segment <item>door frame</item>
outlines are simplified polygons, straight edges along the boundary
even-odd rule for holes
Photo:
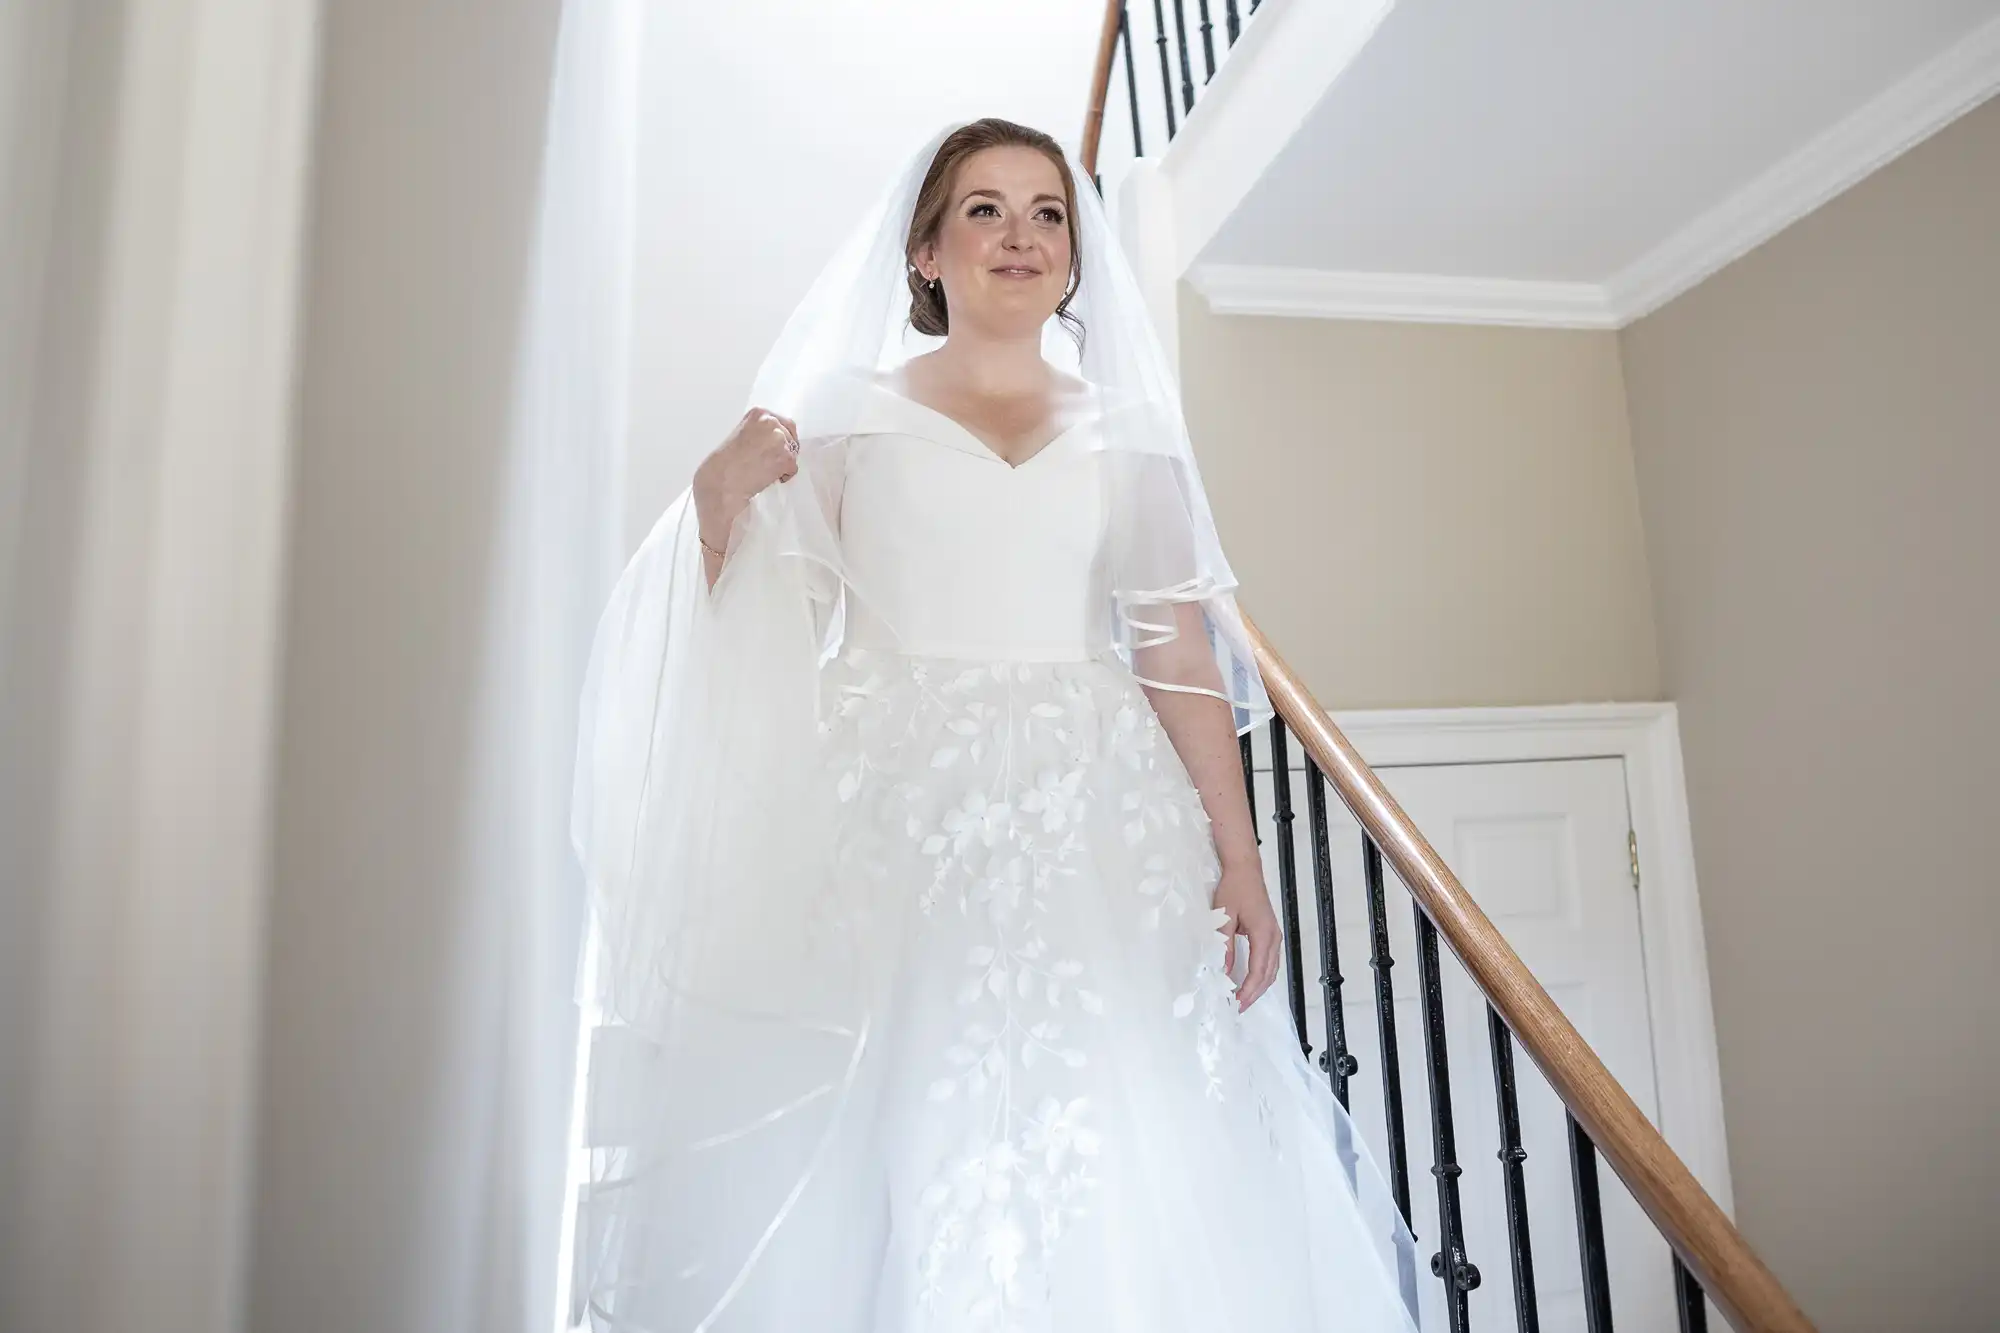
[[[1727,1215],[1734,1216],[1716,1037],[1676,706],[1669,702],[1425,709],[1378,709],[1335,712],[1334,719],[1369,764],[1377,768],[1604,758],[1623,760],[1631,825],[1636,836],[1641,870],[1638,893],[1647,1007],[1652,1034],[1661,1134]],[[1293,763],[1303,768],[1303,750],[1294,749]]]

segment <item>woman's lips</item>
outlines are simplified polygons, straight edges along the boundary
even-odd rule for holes
[[[1041,276],[1039,270],[1015,266],[997,268],[990,270],[997,275],[1008,278],[1025,279]]]

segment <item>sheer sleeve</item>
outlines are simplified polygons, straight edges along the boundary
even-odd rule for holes
[[[867,1014],[852,960],[813,936],[814,907],[827,910],[831,790],[817,769],[818,654],[835,597],[828,557],[838,514],[837,451],[802,450],[802,477],[760,493],[733,529],[728,556],[712,590],[706,582],[689,493],[670,506],[622,575],[598,627],[582,700],[572,833],[589,891],[592,953],[579,990],[591,1030],[583,1122],[589,1171],[577,1212],[576,1299],[615,1327],[689,1327],[728,1305],[826,1157],[866,1040]],[[672,1205],[687,1197],[710,1201],[700,1210]]]
[[[1104,452],[1107,514],[1105,562],[1115,649],[1143,684],[1163,689],[1213,695],[1232,703],[1239,732],[1269,717],[1269,707],[1234,597],[1234,579],[1219,550],[1201,537],[1209,529],[1200,484],[1185,460],[1171,453],[1124,448]],[[1118,430],[1144,430],[1144,423],[1124,421]]]

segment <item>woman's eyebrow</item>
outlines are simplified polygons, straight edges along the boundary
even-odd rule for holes
[[[1004,196],[999,191],[983,188],[976,188],[966,192],[961,199],[961,203],[977,195],[981,195],[1004,201]],[[1042,193],[1035,196],[1030,202],[1034,203],[1048,201],[1060,204],[1065,202],[1061,197],[1047,193]]]

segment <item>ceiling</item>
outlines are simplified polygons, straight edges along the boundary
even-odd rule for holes
[[[1604,303],[1596,318],[1550,322],[1616,323],[1718,267],[1950,118],[2000,85],[2000,0],[1502,0],[1496,3],[1400,0],[1198,255],[1211,278],[1230,268],[1312,270],[1328,279],[1419,278],[1434,293],[1460,279],[1532,285]]]

